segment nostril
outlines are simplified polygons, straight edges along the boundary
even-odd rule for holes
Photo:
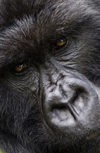
[[[82,114],[87,106],[88,108],[87,104],[88,106],[88,93],[82,88],[78,88],[75,93],[75,94],[72,99],[71,98],[70,104],[79,116],[80,114],[81,116],[81,112]]]
[[[70,98],[70,103],[72,104],[76,103],[74,102],[77,101],[79,98],[80,97],[84,95],[85,93],[85,92],[82,88],[78,88],[78,90],[77,88],[73,95],[71,99]]]
[[[51,106],[51,111],[57,110],[61,111],[59,110],[64,110],[68,109],[68,106],[65,104],[58,104],[60,105],[55,104]]]
[[[52,91],[50,89],[49,92],[49,97],[47,94],[46,101],[46,105],[48,109],[48,111],[61,110],[65,110],[70,109],[70,106],[75,106],[75,108],[77,104],[77,100],[80,98],[78,97],[81,97],[84,92],[85,92],[83,88],[80,87],[80,88],[76,86],[71,86],[73,87],[69,86],[66,86],[66,91],[65,88],[62,87],[64,86],[58,85],[60,86],[56,86],[54,90],[54,87]]]

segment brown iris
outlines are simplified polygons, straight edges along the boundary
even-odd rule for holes
[[[56,41],[55,44],[55,48],[60,49],[58,48],[64,47],[67,43],[67,38],[66,37],[62,37]]]
[[[28,64],[24,63],[22,64],[16,65],[15,70],[13,70],[17,73],[20,73],[26,70],[28,70],[26,69],[30,66]]]

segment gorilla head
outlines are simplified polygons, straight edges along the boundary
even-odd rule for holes
[[[100,149],[99,143],[100,131],[100,54],[100,4],[99,0],[45,0],[0,0],[0,137],[1,135],[0,146],[5,152],[10,153],[70,153],[84,153],[88,152],[93,153],[99,153]]]

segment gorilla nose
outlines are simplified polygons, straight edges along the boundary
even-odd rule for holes
[[[94,101],[96,101],[96,94],[93,89],[89,84],[90,83],[85,83],[84,81],[77,79],[67,79],[69,80],[68,82],[65,80],[61,81],[61,79],[57,84],[46,89],[45,93],[45,100],[43,104],[43,107],[45,114],[47,122],[58,127],[71,127],[76,125],[79,121],[84,122],[88,116],[92,109]]]

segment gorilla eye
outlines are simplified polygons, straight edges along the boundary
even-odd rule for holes
[[[68,43],[68,39],[67,38],[63,36],[64,37],[62,37],[57,40],[56,39],[55,46],[54,48],[56,49],[59,49],[63,47]]]
[[[20,73],[26,71],[29,67],[29,65],[25,63],[21,63],[23,64],[19,64],[14,67],[14,72],[16,73]]]

